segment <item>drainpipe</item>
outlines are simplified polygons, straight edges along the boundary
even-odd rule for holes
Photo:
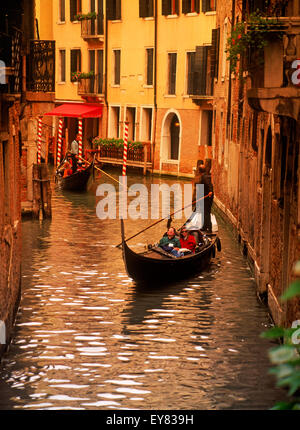
[[[154,8],[155,6],[154,15],[154,119],[153,128],[154,138],[152,144],[152,175],[153,173],[154,166],[155,146],[155,141],[157,121],[157,48],[158,40],[157,42],[158,24],[158,0],[155,0],[155,3]]]
[[[108,107],[107,90],[108,84],[107,86],[108,78],[107,74],[108,72],[108,25],[107,12],[107,8],[105,11],[105,73],[104,92],[105,92],[104,96],[105,104],[107,109],[106,128],[106,138],[108,135]]]

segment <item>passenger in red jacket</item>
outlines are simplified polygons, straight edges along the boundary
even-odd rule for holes
[[[183,226],[181,230],[180,236],[180,240],[181,248],[185,248],[189,250],[193,253],[195,253],[196,243],[195,237],[187,231],[186,227]]]

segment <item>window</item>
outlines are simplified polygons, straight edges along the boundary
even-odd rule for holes
[[[146,80],[146,84],[150,86],[154,85],[153,84],[153,62],[154,50],[153,48],[150,48],[146,49],[146,69],[147,67],[146,74],[147,72]]]
[[[196,52],[191,52],[187,53],[187,94],[192,95],[210,95],[210,89],[207,83],[208,78],[207,67],[208,51],[209,53],[210,46],[196,46]]]
[[[143,18],[148,17],[153,17],[154,13],[153,4],[153,0],[139,0],[139,16]]]
[[[65,22],[65,0],[60,0],[59,3],[59,21],[61,22]]]
[[[151,141],[152,133],[152,108],[142,108],[141,115],[141,122],[140,135],[140,139],[143,141]]]
[[[120,75],[121,57],[121,51],[119,50],[115,50],[113,51],[114,59],[114,79],[113,84],[116,85],[120,85]]]
[[[170,144],[170,159],[173,160],[178,160],[179,158],[179,142],[180,124],[178,119],[176,115],[174,115],[171,121],[170,128],[170,139],[171,137]]]
[[[75,21],[77,19],[75,18],[77,14],[81,13],[81,0],[70,0],[70,19],[71,21]]]
[[[177,53],[169,53],[168,56],[168,94],[173,95],[177,94],[176,93],[176,77],[177,57]]]
[[[71,50],[71,81],[73,80],[72,75],[72,74],[76,72],[81,71],[81,53],[80,49],[75,49]]]
[[[120,107],[118,106],[114,106],[110,108],[110,113],[109,132],[109,137],[115,138],[119,138],[120,136]]]
[[[217,0],[202,0],[202,12],[215,11],[216,9],[216,4]]]
[[[169,15],[179,15],[179,0],[162,0],[162,15],[166,16]]]
[[[110,20],[120,20],[121,18],[121,0],[107,0],[106,5],[106,9],[107,19]]]
[[[211,61],[211,74],[212,78],[218,78],[219,64],[219,52],[220,32],[220,28],[218,28],[212,30],[212,40]]]
[[[136,108],[134,107],[127,107],[126,110],[126,119],[128,122],[128,140],[133,141],[135,140],[135,136],[136,120]]]
[[[186,14],[189,13],[195,13],[193,12],[199,13],[200,11],[200,0],[182,0],[182,13]]]
[[[103,92],[103,50],[89,50],[89,71],[93,71],[94,73],[94,77],[89,80],[90,82],[91,92],[93,93],[102,94]]]
[[[59,51],[60,67],[59,73],[60,77],[60,82],[65,82],[66,80],[66,52],[65,50],[61,50]]]

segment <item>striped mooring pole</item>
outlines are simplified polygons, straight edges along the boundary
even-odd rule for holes
[[[81,159],[82,155],[82,133],[83,125],[82,120],[80,117],[78,120],[78,133],[79,137],[78,148],[78,154],[80,158],[78,159]]]
[[[126,171],[127,159],[127,155],[128,133],[128,122],[125,122],[124,133],[124,144],[123,159],[122,176],[126,176]]]
[[[58,134],[57,151],[57,166],[59,166],[61,161],[61,154],[62,138],[63,120],[63,118],[59,118],[58,130]]]
[[[42,132],[42,116],[39,116],[38,119],[38,144],[37,159],[37,163],[40,164],[41,162],[41,150]]]

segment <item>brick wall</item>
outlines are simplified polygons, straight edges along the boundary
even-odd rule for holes
[[[20,198],[20,165],[19,142],[19,103],[15,102],[10,108],[4,100],[0,100],[2,110],[7,108],[9,121],[7,125],[8,141],[1,139],[0,154],[0,193],[4,198],[1,204],[0,215],[0,320],[4,322],[6,329],[6,338],[7,342],[11,335],[16,311],[19,301],[20,293],[21,271],[21,221]],[[0,345],[0,355],[4,350],[7,345]]]

